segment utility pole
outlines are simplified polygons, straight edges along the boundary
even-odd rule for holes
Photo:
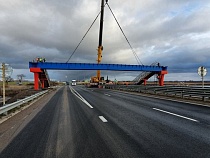
[[[3,88],[3,105],[5,105],[5,63],[2,63],[2,74]]]

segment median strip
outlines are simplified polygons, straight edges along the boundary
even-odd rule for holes
[[[191,121],[198,122],[199,122],[199,121],[191,118],[180,115],[166,111],[160,109],[154,108],[152,109],[158,111],[165,113],[175,116],[186,119]]]

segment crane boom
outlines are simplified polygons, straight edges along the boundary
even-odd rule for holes
[[[101,3],[101,10],[100,23],[99,36],[99,46],[102,46],[102,40],[103,30],[103,26],[104,12],[104,0],[102,0]]]
[[[100,63],[102,59],[102,53],[103,49],[102,42],[103,30],[103,26],[104,12],[104,0],[102,0],[101,3],[101,11],[100,22],[99,37],[98,53],[97,63],[100,64]],[[101,74],[100,70],[97,70],[97,77],[98,81],[100,81],[101,75]]]
[[[101,0],[101,9],[100,22],[99,35],[99,39],[98,50],[97,48],[98,53],[97,60],[96,60],[98,64],[100,64],[102,59],[102,54],[103,48],[102,43],[103,29],[104,13],[104,9],[105,5],[104,0]],[[97,72],[96,76],[92,77],[91,78],[91,85],[94,86],[98,86],[100,82],[103,82],[104,80],[102,76],[101,78],[101,71],[99,70],[97,70]],[[106,0],[106,4],[108,1],[109,0]]]

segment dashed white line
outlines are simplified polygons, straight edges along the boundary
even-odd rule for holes
[[[180,115],[166,111],[160,109],[154,108],[152,109],[158,111],[165,113],[175,116],[186,119],[191,121],[198,122],[199,122],[199,121],[191,118]]]
[[[112,95],[106,94],[103,95],[110,96]]]
[[[101,121],[105,123],[105,122],[109,122],[102,116],[100,116],[98,117],[102,120]]]

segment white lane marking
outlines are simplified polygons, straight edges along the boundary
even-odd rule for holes
[[[105,123],[105,122],[109,122],[102,116],[100,116],[98,117],[102,120],[101,121]]]
[[[106,94],[103,95],[110,96],[112,95]]]
[[[88,106],[88,107],[93,108],[80,94],[75,90],[71,87],[70,88],[72,93],[77,97]]]
[[[154,108],[153,109],[157,111],[158,111],[169,114],[175,116],[189,120],[196,122],[200,122],[199,121],[191,118],[180,115],[166,111],[160,109]]]

